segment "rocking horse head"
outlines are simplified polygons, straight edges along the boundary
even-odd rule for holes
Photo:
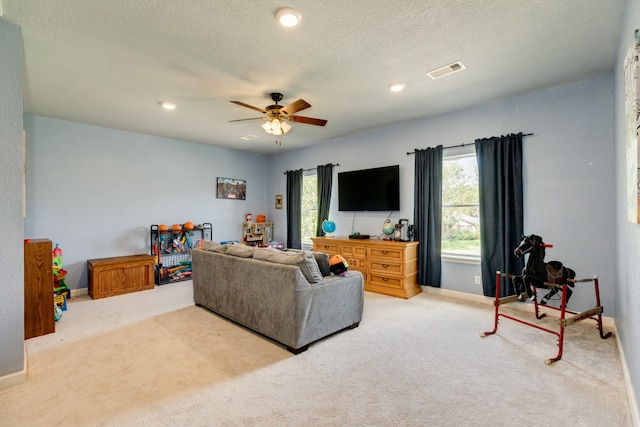
[[[542,237],[534,234],[532,234],[528,236],[523,235],[519,246],[514,249],[514,255],[517,257],[528,253],[536,249],[540,251],[542,256],[541,259],[544,259],[545,252],[545,248],[554,246],[552,245],[544,243]]]

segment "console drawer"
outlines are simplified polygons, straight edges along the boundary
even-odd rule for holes
[[[340,253],[339,245],[337,244],[329,243],[315,243],[314,246],[313,250],[319,252],[323,252],[329,254],[329,256],[335,255]]]
[[[397,289],[404,289],[405,283],[405,279],[400,277],[385,276],[381,274],[369,273],[368,282],[373,285],[377,285]]]
[[[404,251],[399,249],[373,248],[369,248],[368,256],[371,258],[380,258],[386,261],[404,261]]]
[[[405,264],[403,263],[382,261],[383,260],[368,260],[368,267],[369,271],[381,273],[387,275],[387,274],[396,275],[404,275],[405,271]]]

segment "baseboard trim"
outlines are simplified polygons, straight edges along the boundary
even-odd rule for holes
[[[21,383],[26,382],[27,376],[27,360],[26,345],[23,344],[23,367],[22,371],[14,373],[0,377],[0,391],[6,389],[10,388]]]
[[[75,297],[86,295],[88,295],[88,288],[81,288],[79,289],[72,289],[71,292],[71,298],[73,299]]]
[[[464,292],[426,286],[421,286],[423,292],[454,298],[487,305],[493,307],[495,299],[494,297],[487,297],[482,295],[472,294]],[[532,313],[536,310],[533,303],[520,303],[518,304],[510,304],[509,308],[517,309]],[[611,330],[615,330],[615,321],[613,317],[602,316],[602,327]]]
[[[629,404],[632,423],[634,427],[640,427],[640,408],[638,407],[638,403],[631,379],[631,377],[623,348],[621,344],[617,330],[615,330],[615,335],[617,347],[620,355],[625,383]]]

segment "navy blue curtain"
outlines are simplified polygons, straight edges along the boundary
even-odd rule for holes
[[[414,212],[414,238],[419,241],[418,258],[418,284],[436,287],[441,287],[441,266],[442,202],[442,172],[443,148],[440,144],[438,147],[415,151]]]
[[[485,296],[495,297],[495,279],[496,271],[513,274],[520,274],[524,266],[523,257],[516,258],[513,252],[520,242],[523,232],[522,133],[505,136],[477,139],[475,145],[478,165],[480,201],[481,263],[483,290]],[[506,286],[501,286],[500,297],[515,294],[511,281],[502,281]]]
[[[317,166],[317,188],[318,202],[316,236],[323,236],[322,223],[324,220],[328,219],[330,208],[332,186],[333,168],[333,164],[329,164],[325,165],[321,165]]]
[[[301,207],[302,191],[303,169],[286,171],[286,179],[287,229],[287,248],[301,249]]]

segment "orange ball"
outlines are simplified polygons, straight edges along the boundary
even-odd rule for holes
[[[165,224],[161,224],[158,226],[158,230],[161,232],[165,232],[168,231],[168,226]]]
[[[174,232],[178,232],[182,230],[182,226],[181,228],[180,224],[173,224],[171,228],[172,231]]]
[[[191,222],[189,221],[183,224],[183,229],[190,231],[194,229],[194,224]]]

